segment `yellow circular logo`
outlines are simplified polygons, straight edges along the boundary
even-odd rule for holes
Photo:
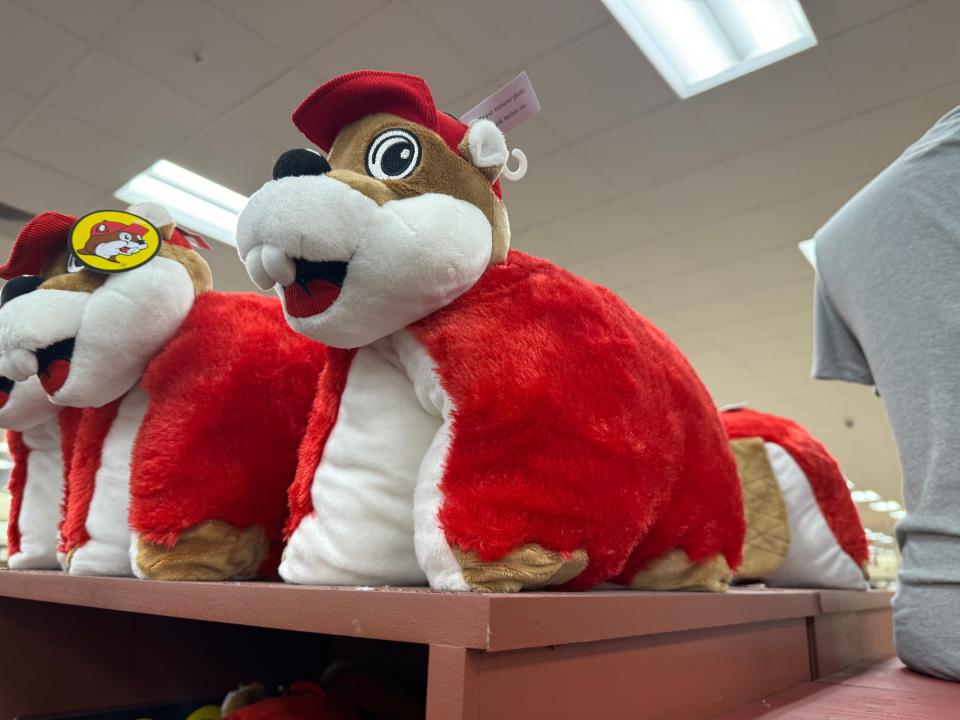
[[[149,221],[128,212],[102,210],[90,213],[80,218],[71,229],[68,242],[73,258],[81,265],[96,272],[107,273],[123,272],[143,265],[153,259],[162,244],[160,233]]]

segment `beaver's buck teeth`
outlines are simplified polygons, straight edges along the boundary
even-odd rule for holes
[[[264,271],[277,283],[284,287],[292,284],[296,278],[296,270],[294,261],[276,245],[263,244],[261,254],[261,261]]]
[[[243,261],[251,278],[256,285],[263,290],[269,290],[277,284],[287,286],[295,282],[296,272],[295,265],[292,259],[279,248],[273,245],[260,243],[254,246],[246,255]]]
[[[7,350],[0,359],[0,374],[16,382],[23,381],[38,373],[38,363],[36,354],[29,350],[17,347]]]

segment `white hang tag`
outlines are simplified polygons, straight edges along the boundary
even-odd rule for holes
[[[492,121],[504,134],[525,122],[540,111],[540,104],[525,70],[511,81],[461,116],[461,121],[467,124],[474,120],[484,118]]]

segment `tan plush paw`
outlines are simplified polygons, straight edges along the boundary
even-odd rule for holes
[[[676,549],[667,552],[636,574],[630,584],[631,588],[639,590],[683,590],[717,592],[726,591],[732,578],[732,573],[724,557],[718,554],[702,562],[696,563],[691,561],[684,550]]]
[[[576,577],[587,567],[588,559],[586,552],[582,550],[566,553],[547,550],[538,544],[534,543],[521,546],[495,561],[481,561],[475,552],[453,548],[454,554],[463,569],[463,578],[473,590],[484,592],[517,592],[523,590],[534,590],[565,583]]]
[[[241,529],[219,520],[209,520],[183,531],[171,549],[138,538],[135,562],[137,575],[147,579],[209,581],[250,578],[255,577],[268,552],[268,543],[263,529],[257,525]]]

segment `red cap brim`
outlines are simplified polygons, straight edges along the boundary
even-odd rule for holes
[[[7,280],[22,275],[39,275],[44,265],[55,252],[66,246],[70,230],[77,221],[76,217],[53,211],[49,211],[40,214],[29,221],[17,236],[7,261],[0,269],[0,278]]]

